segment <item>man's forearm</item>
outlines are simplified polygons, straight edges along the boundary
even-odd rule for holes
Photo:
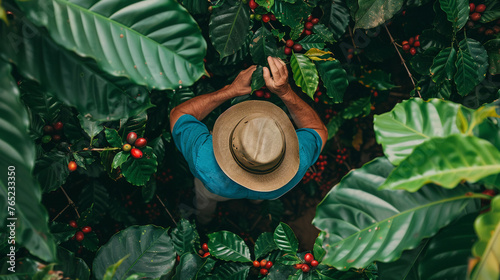
[[[318,132],[318,133],[322,139],[323,147],[328,137],[328,132],[325,126],[316,112],[313,108],[312,108],[303,100],[291,89],[286,93],[280,97],[290,112],[291,116],[298,128],[309,128],[313,129]]]
[[[171,110],[170,115],[170,119],[171,131],[173,128],[175,123],[182,115],[187,114],[194,116],[197,119],[201,121],[203,119],[211,112],[223,103],[236,95],[233,92],[229,90],[229,86],[225,86],[225,87],[217,91],[211,93],[198,96],[191,99],[177,106]]]

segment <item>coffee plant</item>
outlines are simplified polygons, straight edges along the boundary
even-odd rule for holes
[[[334,279],[500,279],[500,124],[499,81],[500,67],[500,2],[495,0],[231,0],[0,0],[0,169],[0,233],[2,260],[0,275],[3,279]],[[253,64],[258,66],[251,79],[252,94],[232,99],[202,120],[210,129],[222,110],[245,100],[266,100],[286,109],[283,103],[266,88],[263,76],[268,56],[279,57],[287,64],[291,86],[316,110],[328,128],[328,140],[322,154],[297,187],[284,197],[254,205],[243,214],[240,203],[229,210],[220,203],[211,226],[197,225],[193,205],[193,178],[183,158],[172,141],[169,124],[169,110],[188,99],[217,90],[230,83],[240,71]],[[302,245],[298,227],[292,230],[293,215],[300,216],[307,208],[316,209],[312,223],[320,232],[310,246]]]

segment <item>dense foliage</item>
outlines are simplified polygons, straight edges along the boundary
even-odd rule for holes
[[[500,229],[500,132],[499,84],[500,64],[500,2],[495,0],[330,0],[228,0],[208,1],[186,0],[0,0],[0,146],[2,150],[0,190],[0,250],[4,257],[0,271],[2,279],[411,279],[499,279]],[[295,232],[281,219],[284,205],[280,200],[266,202],[262,216],[269,216],[268,230],[255,236],[219,229],[201,230],[192,218],[194,209],[184,200],[192,197],[192,176],[171,139],[168,117],[170,109],[195,96],[211,92],[231,82],[239,71],[255,63],[259,66],[252,76],[252,94],[231,100],[203,120],[210,128],[223,109],[247,99],[267,100],[283,107],[283,103],[266,89],[262,74],[268,56],[280,57],[287,63],[293,88],[318,111],[330,134],[321,156],[297,187],[321,198],[312,224],[321,231],[312,247],[303,252]],[[373,145],[377,151],[366,156],[362,152]],[[254,230],[260,218],[252,225],[244,225]],[[228,213],[219,212],[218,220]]]

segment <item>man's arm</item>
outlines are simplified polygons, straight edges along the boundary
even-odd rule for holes
[[[239,75],[235,79],[232,84],[226,86],[219,90],[212,93],[201,95],[193,98],[173,108],[170,113],[170,129],[172,131],[177,120],[183,115],[188,114],[193,116],[198,120],[202,120],[211,112],[223,103],[231,98],[251,93],[251,89],[250,85],[252,73],[257,67],[254,65],[245,70],[241,71]]]
[[[288,82],[288,72],[285,63],[279,59],[271,57],[268,57],[268,62],[272,73],[272,77],[270,76],[270,72],[268,68],[264,66],[263,73],[264,79],[268,88],[280,97],[287,107],[294,121],[298,128],[309,128],[315,130],[320,136],[322,140],[322,150],[328,138],[328,131],[315,110],[313,109],[294,92]]]

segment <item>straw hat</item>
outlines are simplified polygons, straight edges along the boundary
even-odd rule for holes
[[[213,133],[213,145],[215,157],[219,165],[225,174],[234,181],[247,188],[255,191],[268,192],[276,190],[288,183],[296,174],[300,164],[298,139],[293,125],[283,110],[270,102],[262,101],[245,101],[231,107],[219,116],[214,126]]]

